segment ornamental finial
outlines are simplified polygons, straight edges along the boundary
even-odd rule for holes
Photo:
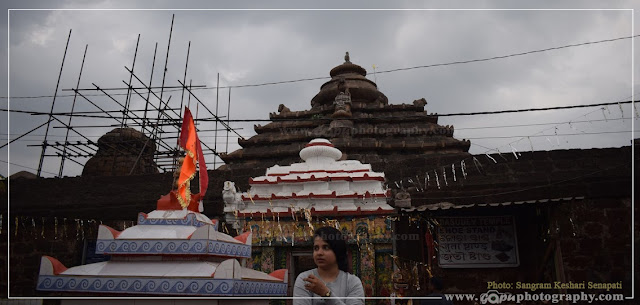
[[[346,63],[350,63],[350,61],[349,52],[347,51],[344,58]]]

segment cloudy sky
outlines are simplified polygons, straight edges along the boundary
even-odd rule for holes
[[[165,86],[177,86],[184,77],[188,45],[190,41],[187,82],[209,88],[193,92],[214,112],[216,107],[216,79],[220,74],[219,115],[226,116],[231,85],[231,119],[266,119],[282,102],[292,110],[310,109],[310,100],[328,78],[330,69],[343,62],[344,51],[350,51],[351,61],[364,67],[392,104],[408,103],[423,97],[428,101],[426,112],[445,114],[581,105],[629,101],[633,92],[632,73],[639,74],[632,64],[632,39],[626,39],[571,47],[484,61],[446,65],[441,64],[482,59],[631,36],[640,32],[633,29],[633,1],[617,1],[615,7],[603,7],[597,2],[554,2],[553,6],[527,7],[509,7],[497,2],[449,3],[445,7],[402,2],[392,7],[369,2],[367,8],[411,8],[427,10],[342,10],[363,7],[358,3],[298,4],[298,8],[334,8],[340,10],[198,10],[206,6],[197,2],[188,2],[175,11],[168,0],[155,7],[168,10],[147,10],[147,4],[133,2],[122,6],[113,2],[61,1],[54,5],[35,2],[9,2],[8,21],[3,23],[3,56],[9,60],[0,64],[9,72],[0,77],[8,85],[0,90],[0,108],[48,113],[51,107],[68,34],[72,32],[53,112],[69,112],[72,106],[74,93],[64,90],[76,87],[85,48],[87,52],[79,88],[94,88],[93,84],[106,88],[124,87],[130,76],[124,66],[131,68],[137,39],[140,35],[134,73],[148,85],[156,45],[157,51],[152,86],[161,86],[171,20],[175,16],[167,67]],[[633,123],[637,123],[637,112],[630,103],[610,106],[491,115],[443,116],[438,123],[455,126],[455,138],[472,140],[471,152],[475,154],[502,152],[628,146],[632,137]],[[42,127],[0,150],[0,173],[5,176],[24,170],[36,172],[41,149],[30,145],[42,144],[46,128]],[[46,122],[47,116],[2,111],[9,123],[0,125],[0,142],[5,143]],[[74,117],[72,123],[80,133],[94,141],[114,127],[83,127],[91,125],[110,126],[120,123],[113,119]],[[226,133],[219,132],[216,145],[213,131],[199,134],[204,143],[221,151],[238,149],[237,136],[231,133],[227,149]],[[82,91],[103,110],[122,110],[114,101],[94,91]],[[45,158],[42,176],[51,178],[59,173],[60,158]],[[64,141],[65,130],[54,120],[49,129],[49,142]],[[245,138],[253,136],[253,125],[264,122],[230,123]],[[180,108],[182,91],[165,91],[172,108]],[[82,166],[66,161],[63,176],[75,176],[81,174]],[[98,111],[96,107],[78,96],[74,111]],[[241,86],[321,77],[315,80],[249,87]],[[292,8],[291,3],[271,2],[260,8]],[[131,109],[144,110],[144,100],[133,97]],[[198,108],[198,118],[212,117],[202,106]],[[393,72],[384,71],[417,66],[432,66]],[[213,124],[201,124],[200,129],[214,130]],[[113,95],[118,102],[125,103],[125,95]],[[137,10],[77,10],[111,8]],[[85,141],[71,133],[70,141]],[[213,156],[208,156],[209,169],[213,167]],[[42,10],[21,10],[17,8],[38,8]],[[127,91],[109,91],[115,94]]]

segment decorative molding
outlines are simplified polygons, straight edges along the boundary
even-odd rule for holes
[[[223,279],[201,278],[165,278],[167,279],[116,277],[107,278],[93,277],[79,277],[40,275],[38,281],[37,290],[44,291],[59,291],[101,293],[119,293],[166,295],[192,295],[215,296],[282,296],[287,294],[287,284],[261,281],[254,281]]]
[[[191,254],[221,256],[247,258],[251,257],[251,245],[240,244],[208,240],[179,240],[175,239],[169,240],[119,240],[97,240],[96,245],[96,254],[104,254],[108,255],[117,254],[143,254],[156,255],[160,254],[179,255]]]
[[[152,218],[148,218],[148,215],[144,213],[138,213],[138,225],[173,225],[192,226],[199,227],[212,224],[203,222],[198,220],[195,214],[191,213],[188,213],[185,218],[179,219],[172,219]],[[218,229],[218,223],[216,220],[212,220],[215,231]]]

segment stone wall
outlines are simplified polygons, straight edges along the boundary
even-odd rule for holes
[[[445,201],[456,204],[471,203],[517,201],[535,199],[585,196],[584,200],[553,207],[545,223],[551,224],[554,216],[559,220],[562,232],[567,232],[566,215],[572,215],[576,236],[561,236],[561,250],[565,259],[564,269],[567,279],[623,280],[626,284],[630,279],[630,224],[631,188],[630,147],[619,148],[522,153],[517,161],[511,154],[492,155],[499,163],[494,163],[483,155],[476,156],[483,164],[483,173],[476,170],[471,163],[467,163],[469,177],[437,190],[433,185],[424,192],[409,189],[414,206]],[[81,250],[85,243],[75,236],[76,219],[83,220],[85,236],[93,236],[89,227],[100,222],[113,224],[116,229],[132,225],[138,212],[148,212],[155,209],[157,199],[169,191],[173,179],[171,173],[150,175],[111,177],[82,177],[38,179],[14,179],[10,181],[10,203],[5,195],[1,196],[0,203],[10,204],[11,217],[4,213],[0,246],[6,246],[7,226],[15,226],[16,216],[19,221],[18,236],[11,227],[11,296],[38,296],[34,289],[41,255],[50,255],[60,259],[66,266],[75,266],[81,263]],[[494,279],[509,280],[527,279],[539,269],[536,264],[545,253],[545,244],[540,242],[540,233],[528,229],[538,222],[533,217],[539,204],[528,204],[512,211],[510,207],[469,210],[465,213],[486,213],[509,212],[518,215],[518,234],[522,261],[535,262],[516,268],[508,268],[488,274],[486,269],[445,270],[453,279],[452,291],[486,291],[486,281]],[[397,158],[364,161],[372,164],[375,171],[385,171],[391,188],[396,188],[391,182],[460,161],[456,155],[434,155],[430,158],[413,158],[399,153]],[[209,171],[210,185],[205,201],[205,214],[211,218],[222,217],[221,189],[224,181],[231,180],[243,191],[247,190],[248,178],[264,174],[264,169],[246,167],[242,169]],[[421,262],[423,250],[415,251],[419,245],[399,241],[397,245],[398,254]],[[60,224],[56,236],[55,219],[61,223],[65,217],[69,223],[67,236],[62,235]],[[407,227],[399,220],[395,232],[416,233],[417,227]],[[0,291],[6,294],[6,268],[1,270]],[[5,252],[0,252],[0,260],[7,261]],[[44,234],[47,239],[42,238],[42,220],[44,216]],[[32,218],[37,228],[28,228]],[[526,240],[536,242],[522,244]],[[623,284],[625,291],[630,286]]]
[[[9,181],[11,218],[4,212],[0,245],[7,247],[6,238],[10,237],[10,284],[6,282],[6,267],[1,271],[5,275],[0,280],[0,287],[5,296],[9,284],[12,296],[36,296],[44,294],[35,291],[41,256],[48,255],[57,258],[67,267],[81,265],[85,239],[96,239],[98,224],[103,223],[119,230],[134,225],[138,212],[149,212],[155,210],[157,198],[169,192],[173,177],[171,173],[150,175],[110,177],[84,177],[33,179],[17,179]],[[205,215],[212,219],[221,218],[223,207],[221,195],[222,184],[226,180],[242,181],[248,179],[238,177],[227,171],[209,171],[209,188],[204,201]],[[0,260],[7,262],[6,252],[0,251]],[[3,204],[7,205],[6,192],[0,200]],[[197,192],[197,186],[194,185],[192,191]],[[11,226],[10,236],[7,226]],[[19,224],[16,229],[16,218]]]
[[[616,199],[603,198],[595,200],[586,200],[576,204],[563,206],[559,208],[553,220],[558,221],[560,228],[559,239],[564,265],[564,271],[567,281],[589,281],[597,283],[608,283],[622,281],[623,290],[626,295],[630,295],[631,289],[631,271],[632,261],[631,250],[632,246],[631,235],[631,216],[632,208],[630,198]],[[639,234],[637,224],[635,231],[636,239]],[[637,205],[634,212],[638,215]]]
[[[638,244],[640,232],[638,224],[632,229],[631,214],[639,216],[637,205],[631,200],[633,186],[631,159],[638,165],[638,158],[632,154],[630,146],[621,148],[536,152],[522,152],[517,160],[512,154],[491,155],[497,163],[482,155],[475,156],[482,163],[481,172],[467,162],[469,176],[445,187],[438,188],[433,184],[423,192],[409,187],[414,207],[444,202],[456,205],[490,203],[508,203],[512,205],[497,207],[479,207],[407,213],[406,216],[420,216],[424,218],[446,216],[516,215],[519,250],[522,263],[518,268],[460,269],[446,269],[435,266],[434,273],[443,277],[448,284],[445,292],[457,293],[470,292],[479,294],[487,291],[487,281],[517,282],[545,282],[551,279],[578,282],[610,283],[621,281],[623,289],[614,291],[630,296],[633,258],[638,262],[638,255],[631,257],[631,247]],[[426,250],[423,235],[419,244],[406,241],[398,243],[398,254],[419,262],[426,261]],[[415,232],[417,228],[408,224],[406,218],[397,224],[398,234]],[[539,200],[576,197],[584,199],[561,201],[557,203],[540,203]],[[407,164],[397,166],[408,173],[420,171]],[[562,261],[557,264],[555,255],[558,248]],[[635,230],[636,241],[631,240],[631,229]],[[513,202],[534,201],[515,206]],[[585,290],[586,293],[598,293],[598,290]],[[522,293],[522,290],[509,290],[514,293]],[[640,288],[636,277],[636,292]],[[440,168],[446,164],[440,164],[434,168]],[[424,227],[418,231],[424,235]],[[421,246],[421,251],[414,250]]]

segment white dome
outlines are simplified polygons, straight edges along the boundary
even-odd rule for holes
[[[300,151],[299,156],[306,162],[325,160],[329,159],[335,161],[339,160],[342,156],[342,152],[333,146],[331,142],[326,139],[322,139],[318,138],[311,141]]]

